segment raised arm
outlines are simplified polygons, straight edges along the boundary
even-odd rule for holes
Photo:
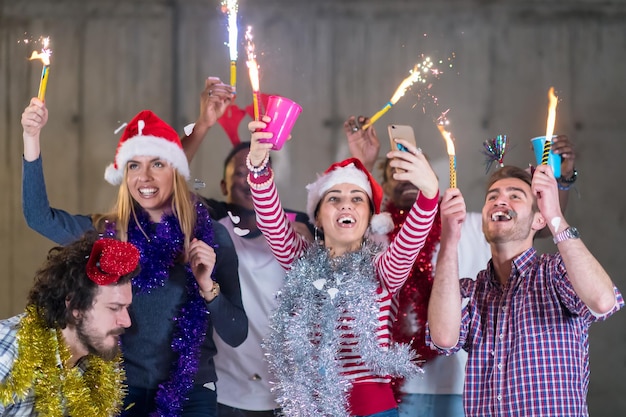
[[[48,200],[41,157],[40,142],[40,134],[48,119],[48,112],[44,103],[36,98],[32,98],[29,105],[23,112],[21,121],[23,128],[23,139],[24,153],[22,179],[22,208],[24,217],[29,227],[40,234],[57,243],[64,245],[70,243],[78,238],[85,232],[93,228],[91,218],[83,215],[73,215],[62,210],[51,208]]]
[[[428,307],[428,321],[430,336],[434,344],[442,348],[450,348],[456,345],[460,334],[461,316],[461,301],[459,279],[458,246],[461,235],[461,228],[466,216],[466,209],[464,199],[459,189],[447,189],[440,203],[441,221],[442,225],[440,251],[438,256],[437,265]]]
[[[271,119],[265,115],[261,121],[251,121],[248,126],[252,133],[250,151],[247,160],[249,171],[248,178],[255,211],[258,228],[262,232],[268,243],[274,256],[282,267],[286,270],[290,269],[292,263],[302,251],[308,243],[307,239],[296,231],[284,212],[274,180],[274,175],[272,169],[269,165],[269,154],[272,144],[262,140],[272,138],[272,133],[261,131]]]
[[[565,239],[556,245],[558,249],[566,269],[569,280],[577,294],[590,310],[597,314],[604,314],[609,312],[615,307],[616,301],[614,285],[608,274],[587,248],[580,238]],[[532,182],[532,189],[537,199],[537,204],[542,215],[545,219],[552,234],[554,236],[570,227],[563,215],[560,207],[556,180],[550,167],[546,165],[540,165],[535,171]]]
[[[193,127],[193,131],[188,135],[183,135],[181,138],[182,145],[188,160],[192,160],[209,130],[224,113],[228,106],[234,98],[233,87],[222,83],[220,79],[216,77],[208,77],[205,82],[205,86],[200,98],[200,113]]]
[[[391,160],[390,165],[401,169],[401,171],[396,170],[393,174],[394,179],[401,181],[409,181],[420,190],[412,207],[405,221],[393,241],[380,260],[380,276],[389,291],[394,292],[398,291],[405,282],[416,259],[431,229],[437,211],[438,187],[438,180],[428,161],[421,151],[412,144],[400,138],[398,142],[405,146],[409,151],[394,150],[385,155]]]

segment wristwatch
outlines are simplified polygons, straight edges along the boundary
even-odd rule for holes
[[[576,239],[580,238],[580,234],[577,228],[572,226],[571,226],[558,233],[554,236],[553,241],[556,245],[557,244],[566,240],[571,239]]]

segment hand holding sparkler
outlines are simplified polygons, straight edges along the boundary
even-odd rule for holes
[[[22,114],[21,121],[23,129],[23,140],[24,150],[23,155],[25,160],[29,162],[37,160],[40,155],[40,135],[42,128],[46,125],[48,118],[48,111],[44,102],[35,97],[34,96]]]
[[[200,124],[208,128],[212,127],[223,114],[228,106],[234,98],[234,87],[223,83],[218,77],[208,77],[205,81],[205,88],[201,94],[200,107],[200,113],[196,125]]]
[[[380,142],[373,125],[370,129],[364,130],[358,127],[369,122],[366,117],[360,116],[357,118],[351,115],[344,123],[344,131],[346,135],[351,156],[359,159],[370,172],[374,172],[375,163],[380,151]]]

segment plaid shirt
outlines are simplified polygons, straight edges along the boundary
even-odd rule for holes
[[[576,294],[567,274],[560,254],[538,255],[533,247],[513,260],[512,273],[504,287],[495,278],[492,262],[478,275],[477,280],[461,279],[461,294],[470,301],[463,309],[460,337],[456,347],[441,352],[449,354],[463,348],[469,352],[464,393],[464,406],[467,417],[480,416],[524,417],[531,416],[588,416],[586,399],[589,380],[589,352],[588,329],[592,322],[605,319],[625,305],[620,292],[614,287],[617,302],[611,312],[601,315],[594,315]],[[432,344],[428,334],[427,342]]]
[[[12,367],[17,355],[17,343],[16,336],[20,319],[25,315],[22,314],[5,320],[0,321],[0,381],[5,382],[11,371]],[[14,403],[6,405],[0,404],[0,417],[11,416],[23,417],[35,415],[34,408],[34,396],[32,391],[22,400],[18,400],[14,398]]]
[[[12,370],[13,364],[17,356],[18,345],[16,337],[20,321],[24,314],[21,314],[4,320],[0,320],[0,381],[4,383]],[[14,402],[7,405],[0,404],[0,417],[23,417],[36,416],[34,408],[35,399],[33,390],[31,389],[24,399],[20,400],[14,397]],[[83,373],[86,368],[88,362],[85,356],[78,361],[76,365]],[[60,359],[57,354],[57,359],[60,367]]]

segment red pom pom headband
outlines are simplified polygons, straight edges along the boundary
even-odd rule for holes
[[[93,246],[86,268],[86,272],[89,278],[98,285],[109,285],[117,282],[121,276],[125,275],[135,270],[138,264],[140,255],[139,251],[133,244],[110,238],[103,238],[96,241]]]

